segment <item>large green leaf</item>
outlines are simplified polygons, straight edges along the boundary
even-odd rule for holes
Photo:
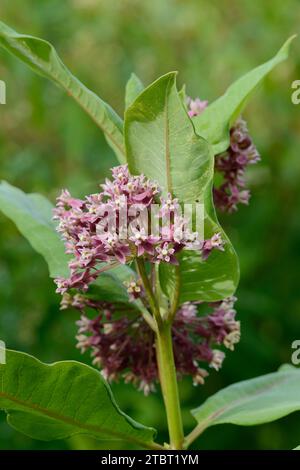
[[[127,159],[130,171],[134,174],[144,173],[150,178],[158,182],[164,194],[170,192],[182,202],[192,203],[197,200],[201,201],[204,190],[210,182],[213,171],[213,156],[209,146],[205,140],[195,134],[192,122],[187,116],[176,88],[176,72],[171,72],[161,77],[148,87],[138,97],[125,113],[125,141],[127,153]]]
[[[147,88],[134,102],[125,113],[125,140],[129,167],[132,173],[136,174],[143,173],[160,184],[163,194],[169,192],[183,203],[203,203],[205,208],[205,237],[210,237],[213,233],[220,232],[226,241],[225,252],[214,253],[204,264],[199,253],[188,251],[184,251],[181,256],[179,270],[167,264],[162,264],[160,268],[161,284],[166,294],[172,298],[179,289],[180,295],[179,301],[196,300],[216,301],[234,293],[239,277],[238,260],[232,246],[218,223],[212,203],[212,188],[214,165],[214,157],[210,146],[203,138],[196,135],[193,125],[187,114],[176,88],[176,73],[172,72],[163,76]]]
[[[20,231],[28,240],[36,251],[42,255],[48,264],[51,277],[67,276],[69,272],[68,265],[68,258],[65,252],[64,245],[59,236],[56,232],[54,223],[52,219],[52,205],[46,198],[38,194],[26,194],[19,189],[5,182],[1,182],[0,187],[0,210],[9,218],[14,222]]]
[[[193,433],[198,435],[210,426],[218,424],[227,423],[246,426],[262,424],[278,419],[300,409],[300,370],[290,365],[284,365],[276,372],[234,384],[220,391],[206,400],[204,404],[191,412],[199,424]]]
[[[99,371],[88,366],[74,361],[66,361],[47,365],[26,354],[13,351],[7,351],[6,358],[6,364],[0,365],[0,408],[6,411],[8,415],[8,423],[17,430],[35,439],[44,440],[63,439],[79,433],[85,433],[97,439],[119,439],[131,441],[143,447],[152,447],[155,431],[134,421],[119,409],[112,395],[110,388],[101,375]]]
[[[143,90],[144,86],[140,79],[138,78],[136,74],[132,73],[131,76],[126,85],[125,102],[125,108],[127,109],[135,100]]]
[[[271,70],[281,62],[287,59],[289,51],[289,47],[291,42],[295,36],[291,36],[285,43],[275,56],[270,60],[252,70],[233,83],[222,96],[211,104],[198,116],[192,119],[197,133],[207,139],[213,146],[214,154],[218,154],[225,151],[229,145],[229,129],[239,115],[253,92]]]
[[[121,163],[125,162],[125,155],[122,128],[123,124],[121,119],[110,106],[78,80],[68,69],[61,60],[53,46],[47,41],[31,36],[18,33],[6,25],[0,21],[0,45],[16,56],[32,68],[36,72],[55,82],[59,86],[63,88],[84,110],[103,131],[108,142],[114,150]]]

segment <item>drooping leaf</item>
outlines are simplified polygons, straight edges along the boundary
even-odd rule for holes
[[[120,162],[124,164],[125,156],[122,128],[123,124],[121,119],[112,108],[93,92],[80,82],[68,69],[61,60],[53,46],[47,41],[31,36],[18,33],[0,21],[0,45],[16,56],[38,73],[53,81],[67,92],[82,108],[103,131],[108,142],[115,152]]]
[[[269,72],[278,64],[287,59],[291,42],[296,36],[292,36],[285,43],[274,57],[268,61],[252,70],[233,83],[222,96],[207,107],[200,115],[192,119],[197,133],[207,139],[213,145],[214,155],[224,152],[229,147],[229,130],[232,125],[240,114],[252,94]]]
[[[218,223],[212,202],[212,190],[214,163],[214,157],[210,146],[204,139],[196,135],[193,125],[185,110],[176,88],[176,73],[172,72],[160,78],[147,88],[128,109],[125,114],[125,139],[129,169],[134,174],[144,173],[148,177],[158,182],[164,195],[169,192],[182,203],[203,204],[205,209],[204,231],[206,239],[218,231],[226,241],[225,252],[214,253],[204,264],[198,252],[184,251],[181,256],[179,270],[167,264],[161,264],[160,268],[161,282],[163,289],[168,296],[172,297],[179,288],[180,294],[180,301],[193,300],[202,300],[215,301],[233,294],[236,288],[239,277],[238,260],[232,246]]]
[[[47,365],[26,354],[13,351],[7,351],[6,364],[0,365],[0,406],[7,414],[8,423],[17,430],[35,439],[44,440],[50,440],[63,439],[81,433],[87,434],[97,439],[104,439],[125,440],[133,442],[143,447],[151,447],[155,431],[136,422],[122,412],[116,403],[109,386],[98,371],[86,365],[73,361],[66,361]]]
[[[0,187],[0,210],[10,219],[14,222],[20,231],[28,240],[34,249],[43,256],[48,264],[49,270],[51,277],[67,276],[69,272],[68,265],[68,258],[65,252],[64,245],[59,236],[56,232],[54,223],[52,219],[52,205],[46,198],[38,194],[26,194],[19,189],[5,182],[1,182]]]
[[[125,102],[125,108],[127,109],[134,101],[143,90],[144,86],[142,82],[136,74],[132,73],[126,85]]]
[[[237,383],[225,388],[209,398],[198,408],[192,411],[192,413],[198,423],[197,429],[199,434],[204,430],[209,427],[217,424],[228,423],[245,426],[256,425],[273,421],[300,409],[300,370],[290,365],[285,365],[276,372],[248,380]]]

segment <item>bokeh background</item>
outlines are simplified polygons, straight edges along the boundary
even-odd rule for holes
[[[131,71],[136,72],[146,84],[170,70],[178,70],[180,83],[186,83],[188,94],[212,100],[219,96],[234,79],[272,56],[287,37],[298,31],[300,22],[300,5],[298,0],[253,1],[249,0],[152,0],[148,2],[140,0],[1,0],[1,19],[19,31],[43,37],[53,42],[69,67],[86,84],[112,105],[119,113],[123,113],[124,88]],[[290,362],[292,341],[300,338],[299,266],[300,262],[300,173],[299,140],[300,108],[291,103],[291,82],[300,78],[300,38],[293,45],[290,59],[275,70],[256,94],[244,114],[262,156],[262,162],[248,172],[248,179],[253,193],[250,206],[241,208],[235,215],[220,217],[240,256],[242,277],[238,292],[238,316],[242,323],[242,340],[234,353],[228,353],[223,369],[218,373],[211,373],[205,387],[194,388],[188,379],[180,384],[185,428],[190,431],[194,423],[188,410],[198,405],[210,394],[231,383],[276,370],[281,363]],[[67,187],[78,196],[94,191],[116,161],[99,130],[64,93],[46,80],[37,76],[16,59],[1,49],[0,54],[0,78],[7,83],[7,105],[1,106],[0,139],[0,177],[28,192],[41,192],[53,201],[61,187]],[[0,214],[0,337],[12,348],[28,352],[47,362],[65,359],[79,359],[89,363],[88,355],[82,357],[75,348],[76,314],[59,312],[59,297],[48,275],[45,262],[20,235],[14,225]],[[291,449],[300,443],[300,413],[276,422],[257,427],[243,428],[228,425],[209,429],[195,445],[202,449]],[[159,392],[147,398],[129,386],[113,385],[114,393],[122,409],[139,421],[158,428],[160,440],[167,439],[165,419]],[[82,437],[59,442],[43,443],[31,440],[8,427],[2,412],[0,418],[0,449],[15,449],[119,448],[121,443],[93,442]]]

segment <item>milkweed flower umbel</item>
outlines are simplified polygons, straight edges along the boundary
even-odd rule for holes
[[[248,204],[251,195],[249,189],[246,189],[245,172],[247,166],[257,163],[260,159],[259,154],[249,134],[246,122],[240,117],[234,124],[230,130],[230,143],[226,152],[219,154],[215,156],[215,171],[222,175],[223,180],[220,185],[213,188],[214,202],[217,208],[224,212],[233,212],[237,210],[238,204]],[[202,114],[208,105],[208,101],[203,101],[198,98],[194,100],[187,96],[187,103],[188,113],[191,118]]]
[[[178,265],[177,255],[183,250],[197,250],[204,262],[213,250],[224,251],[224,243],[220,233],[215,233],[210,239],[200,240],[197,232],[193,232],[188,225],[188,219],[182,216],[179,201],[170,194],[162,196],[158,185],[144,176],[131,176],[126,164],[112,169],[112,180],[107,179],[101,187],[101,192],[89,195],[82,199],[73,198],[67,190],[63,190],[57,201],[53,219],[58,221],[57,230],[64,239],[66,250],[72,257],[69,263],[70,277],[56,279],[57,292],[62,294],[61,309],[72,307],[81,312],[81,319],[77,322],[79,329],[77,337],[78,347],[82,352],[90,349],[94,365],[98,365],[107,380],[117,380],[121,377],[127,382],[131,382],[147,393],[153,390],[158,379],[158,373],[155,343],[155,333],[151,324],[138,305],[153,313],[151,303],[146,293],[145,281],[139,269],[132,277],[123,281],[128,295],[128,302],[102,302],[88,292],[89,288],[103,272],[119,264],[131,263],[140,259],[154,268],[155,264],[165,263]],[[219,310],[215,309],[210,316],[197,316],[197,303],[185,303],[176,309],[172,326],[172,335],[177,376],[191,375],[195,384],[203,383],[208,373],[203,364],[219,370],[225,354],[214,346],[219,344],[230,348],[238,337],[228,337],[232,331],[239,331],[230,308]],[[152,234],[148,228],[154,217],[159,229]],[[225,320],[225,310],[232,320],[232,325]],[[158,203],[158,210],[152,212],[152,205]],[[90,319],[87,312],[95,311],[95,316]],[[153,282],[150,276],[149,283]]]
[[[130,263],[140,257],[153,264],[167,263],[178,264],[177,254],[185,248],[199,250],[205,260],[213,248],[223,250],[223,242],[218,234],[207,240],[198,240],[198,233],[188,230],[188,220],[181,215],[178,200],[170,195],[166,198],[162,197],[158,185],[142,175],[136,176],[130,175],[126,164],[112,169],[112,180],[107,180],[102,186],[102,191],[98,193],[89,195],[82,199],[73,198],[67,190],[63,190],[57,200],[57,204],[54,212],[54,219],[59,221],[57,228],[65,242],[66,252],[73,256],[69,264],[70,274],[68,279],[60,278],[56,279],[57,292],[62,294],[73,288],[86,291],[89,285],[94,282],[103,271],[103,266],[121,264]],[[158,232],[153,235],[148,228],[156,217]],[[151,207],[156,204],[160,205],[158,214],[153,215]]]
[[[158,379],[158,371],[155,344],[155,332],[140,310],[138,301],[147,311],[151,311],[149,299],[145,291],[144,279],[139,279],[140,271],[124,282],[129,302],[105,302],[97,300],[88,291],[90,287],[104,271],[118,265],[141,259],[150,265],[165,263],[178,265],[177,255],[184,249],[197,250],[204,261],[208,258],[212,250],[224,251],[224,243],[220,233],[216,233],[209,239],[199,240],[197,232],[193,232],[187,225],[187,219],[182,216],[179,201],[170,194],[162,196],[158,185],[143,176],[131,176],[125,164],[112,169],[112,180],[107,179],[103,185],[101,192],[87,196],[83,199],[76,199],[66,190],[61,191],[54,213],[54,219],[58,221],[57,229],[64,240],[67,253],[71,255],[69,279],[56,278],[57,292],[62,294],[61,309],[72,307],[80,311],[82,317],[78,322],[77,346],[83,352],[90,350],[94,364],[100,368],[105,378],[111,381],[122,378],[127,382],[131,382],[147,394],[153,390]],[[198,304],[189,302],[177,307],[172,326],[172,334],[175,363],[178,377],[192,375],[194,384],[202,384],[208,374],[204,364],[217,370],[221,367],[225,354],[215,346],[222,345],[230,348],[237,341],[239,328],[234,319],[235,312],[230,303],[226,307],[215,307],[210,315],[201,317],[197,314]],[[159,225],[155,234],[149,233],[147,222],[152,221],[154,216]],[[159,206],[156,212],[152,213],[152,205],[158,202]],[[95,312],[94,318],[88,318],[91,311]],[[231,338],[230,333],[235,331],[235,336]]]
[[[77,346],[82,352],[90,351],[94,364],[100,368],[105,378],[110,381],[117,381],[122,378],[127,382],[131,382],[146,394],[155,390],[155,384],[159,381],[155,347],[154,333],[139,313],[134,307],[130,308],[124,304],[94,301],[84,296],[65,294],[62,301],[62,308],[73,307],[81,312],[81,318],[77,323],[78,327]],[[235,344],[240,340],[240,323],[235,320],[236,311],[233,303],[237,300],[233,297],[210,305],[211,312],[205,315],[200,315],[198,311],[199,303],[188,302],[183,304],[177,311],[172,327],[172,336],[176,369],[178,378],[191,375],[194,385],[203,384],[208,374],[207,366],[216,370],[221,368],[226,353],[218,347],[222,346],[233,351]],[[90,320],[85,312],[87,308],[92,309],[96,312],[96,316]]]
[[[239,203],[244,204],[248,204],[250,196],[250,191],[245,188],[245,171],[248,165],[252,165],[258,162],[260,159],[258,152],[249,135],[246,123],[241,117],[230,130],[230,146],[226,152],[217,156],[215,162],[215,168],[223,177],[223,181],[220,186],[214,189],[214,201],[217,207],[223,211],[231,212],[236,211]]]

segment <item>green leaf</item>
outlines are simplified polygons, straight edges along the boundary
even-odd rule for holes
[[[20,231],[28,240],[34,249],[43,256],[48,264],[49,270],[51,277],[67,276],[69,272],[68,265],[68,258],[65,252],[63,243],[55,230],[55,225],[52,219],[52,205],[46,198],[38,194],[26,194],[19,189],[5,182],[0,182],[0,210],[10,219],[14,222]]]
[[[106,265],[108,271],[104,271],[89,288],[89,296],[98,300],[107,301],[113,300],[117,305],[116,313],[118,314],[118,306],[120,309],[121,315],[124,315],[125,310],[127,316],[133,315],[134,316],[142,314],[147,316],[147,310],[141,300],[129,301],[127,289],[123,283],[137,277],[136,272],[127,265],[120,265],[113,267]]]
[[[186,89],[186,85],[184,84],[178,92],[178,94],[185,108],[186,110],[187,108],[187,100]]]
[[[228,423],[245,426],[256,425],[273,421],[300,409],[300,370],[290,365],[285,365],[276,372],[234,384],[220,391],[206,400],[204,404],[191,412],[199,424],[193,434],[198,435],[204,430],[210,426],[224,423]]]
[[[214,157],[210,146],[203,138],[196,135],[192,122],[188,116],[176,88],[176,73],[172,72],[157,80],[144,91],[127,110],[125,114],[125,139],[129,169],[134,174],[144,173],[148,177],[158,182],[164,195],[169,192],[182,203],[203,203],[205,208],[205,238],[211,237],[213,233],[220,232],[226,241],[225,252],[216,252],[204,263],[198,253],[185,250],[180,257],[180,265],[179,270],[167,264],[160,264],[160,277],[163,290],[169,297],[173,297],[179,290],[179,301],[196,300],[216,301],[233,294],[236,288],[239,277],[238,260],[232,246],[224,233],[217,220],[212,201],[212,188],[214,168]]]
[[[250,97],[254,91],[266,76],[278,64],[287,59],[289,51],[290,44],[296,36],[292,36],[285,43],[275,56],[270,60],[252,70],[233,83],[222,96],[211,104],[198,116],[192,119],[197,133],[207,139],[213,146],[215,155],[226,151],[229,145],[229,132],[230,128],[240,114]]]
[[[206,261],[203,261],[200,255],[194,251],[183,250],[179,256],[179,266],[178,268],[166,263],[160,263],[160,276],[161,284],[165,293],[172,299],[177,291],[179,294],[178,303],[181,304],[188,301],[198,301],[213,302],[221,300],[234,294],[239,281],[239,266],[237,254],[225,233],[217,223],[208,217],[205,222],[205,235],[207,239],[215,233],[221,233],[222,238],[226,243],[224,252],[214,250]]]
[[[152,447],[155,431],[136,422],[120,410],[113,397],[109,386],[102,377],[99,371],[88,366],[74,361],[66,361],[47,365],[26,354],[13,351],[7,351],[5,365],[0,365],[0,406],[8,415],[7,419],[9,424],[17,430],[35,439],[46,440],[64,439],[77,434],[84,433],[98,439],[120,439],[133,442],[142,447]]]
[[[125,108],[127,109],[135,100],[144,89],[144,86],[140,79],[138,78],[136,74],[132,73],[131,76],[126,85],[125,102]]]
[[[297,447],[292,450],[300,450],[300,446],[297,446]]]
[[[47,41],[31,36],[18,33],[0,21],[0,45],[16,56],[29,66],[36,72],[53,81],[67,92],[82,108],[103,131],[108,142],[115,152],[121,163],[125,162],[125,155],[122,129],[123,125],[121,118],[115,112],[111,107],[79,81],[68,69],[61,60],[53,46]]]
[[[125,265],[119,265],[110,269],[102,273],[97,279],[94,284],[90,287],[89,292],[96,294],[98,300],[108,301],[112,299],[116,302],[123,302],[128,303],[128,294],[124,282],[136,277],[136,273],[129,266]],[[132,306],[132,302],[130,305]]]
[[[169,191],[182,202],[193,202],[201,197],[205,188],[209,184],[213,169],[213,156],[209,146],[205,140],[195,134],[192,122],[187,116],[176,88],[176,72],[171,72],[161,77],[146,89],[125,112],[125,141],[127,152],[127,158],[130,171],[134,174],[144,173],[150,178],[158,182],[165,196]]]

